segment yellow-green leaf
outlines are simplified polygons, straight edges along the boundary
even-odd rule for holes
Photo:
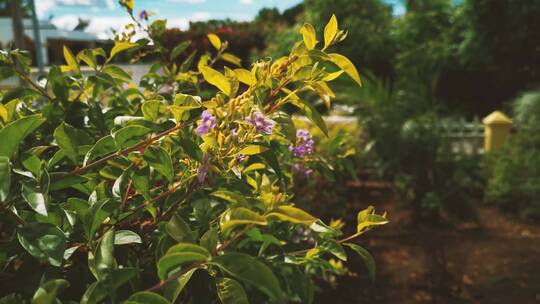
[[[275,217],[283,221],[285,221],[299,224],[310,225],[316,221],[316,218],[311,215],[303,210],[292,206],[280,206],[266,216],[268,218]]]
[[[233,64],[237,66],[241,66],[241,58],[238,57],[230,53],[223,53],[221,56],[222,59]]]
[[[68,67],[70,68],[68,69],[75,72],[79,72],[80,71],[78,62],[77,61],[74,55],[69,48],[67,48],[64,44],[63,50],[63,54]]]
[[[300,30],[301,35],[302,33],[304,43],[307,49],[309,50],[313,49],[316,45],[317,44],[316,35],[314,27],[310,24],[309,23],[305,23]]]
[[[354,65],[348,58],[342,55],[336,53],[333,53],[329,54],[332,59],[332,62],[342,69],[345,73],[346,73],[360,86],[362,86],[362,83],[359,74]]]
[[[222,232],[229,230],[239,225],[246,224],[263,225],[267,225],[267,221],[265,217],[262,216],[255,212],[243,207],[238,207],[240,208],[229,209],[224,212],[221,216],[220,221],[220,227]]]
[[[343,70],[339,70],[339,71],[331,73],[328,73],[323,79],[323,80],[328,82],[336,79],[344,72]]]
[[[212,45],[216,50],[220,50],[222,46],[222,43],[219,37],[216,35],[212,33],[209,33],[207,36],[209,40]]]
[[[231,86],[229,81],[224,75],[217,71],[207,66],[202,66],[201,65],[200,70],[205,80],[209,83],[215,86],[224,93],[228,96],[230,95],[231,91]]]
[[[249,145],[238,152],[238,154],[249,155],[253,155],[262,153],[268,150],[268,148],[263,146],[257,145]]]
[[[234,70],[235,74],[236,74],[239,81],[249,86],[256,84],[257,80],[255,76],[249,71],[245,69],[241,68],[238,68]]]
[[[111,59],[117,54],[125,50],[136,47],[139,44],[123,41],[116,41],[114,46],[111,51],[109,58],[109,60]]]
[[[199,106],[184,106],[170,105],[169,108],[174,117],[175,121],[178,123],[179,123],[184,119],[182,119],[184,115],[183,114],[197,108],[199,108]]]
[[[375,210],[373,206],[369,206],[369,207],[361,211],[357,215],[357,223],[358,221],[357,229],[357,233],[361,233],[361,232],[374,226],[383,225],[388,223],[388,219],[386,218],[386,214],[380,215],[375,214]]]
[[[267,168],[266,167],[266,165],[262,163],[254,163],[246,167],[243,171],[243,173],[247,173],[248,172],[263,169]]]
[[[0,119],[2,119],[3,123],[7,123],[9,118],[9,113],[7,108],[2,104],[0,104]]]
[[[325,25],[324,34],[325,44],[323,50],[327,48],[331,44],[335,37],[338,31],[338,24],[336,16],[333,14],[326,26]]]

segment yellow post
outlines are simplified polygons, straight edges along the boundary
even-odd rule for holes
[[[485,130],[484,137],[484,148],[486,152],[496,150],[502,147],[506,141],[508,137],[513,124],[512,120],[500,111],[495,111],[483,119],[484,129]]]

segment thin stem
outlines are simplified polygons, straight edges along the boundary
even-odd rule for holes
[[[342,243],[347,242],[356,238],[362,235],[362,234],[367,231],[361,231],[363,232],[356,233],[354,234],[339,240],[337,242],[341,244]],[[286,254],[290,255],[296,255],[305,253],[313,249],[316,249],[316,245],[315,247],[301,250],[290,252]]]
[[[22,72],[16,67],[17,65],[15,64],[13,69],[17,74],[22,79],[25,81],[40,92],[43,96],[52,101],[54,98],[48,94],[48,92],[43,88],[34,82],[26,73]]]
[[[86,172],[91,169],[119,156],[123,155],[125,156],[131,152],[135,151],[152,144],[159,139],[168,135],[194,122],[197,119],[192,119],[182,124],[178,124],[175,126],[151,137],[133,146],[124,149],[118,152],[113,153],[108,155],[85,166],[77,168],[73,170],[64,176],[59,179],[72,175],[79,175]]]

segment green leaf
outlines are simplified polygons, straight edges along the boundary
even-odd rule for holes
[[[53,266],[60,267],[63,260],[63,256],[66,246],[66,239],[64,233],[52,224],[32,222],[27,224],[18,230],[17,236],[20,243],[25,250],[33,256],[41,260],[46,260]]]
[[[310,225],[314,223],[317,219],[308,213],[298,208],[291,206],[280,206],[275,209],[266,216],[268,218],[272,217],[276,217],[283,221],[286,221],[294,223],[306,225]]]
[[[367,269],[369,278],[373,281],[374,281],[376,272],[376,265],[373,257],[367,250],[360,246],[352,243],[346,243],[343,245],[345,245],[349,247],[357,253],[362,259]]]
[[[95,282],[88,286],[88,287],[82,297],[80,303],[83,304],[93,304],[102,303],[102,300],[106,297],[108,293],[108,289],[104,285],[99,282]]]
[[[321,131],[327,136],[328,136],[328,129],[325,122],[324,121],[319,113],[311,104],[306,102],[299,99],[298,100],[292,99],[291,98],[291,103],[303,110],[307,118],[318,126]]]
[[[85,166],[91,161],[99,157],[115,152],[116,148],[115,139],[110,135],[108,135],[99,139],[90,149],[86,154],[83,162],[83,166]]]
[[[290,142],[295,143],[296,141],[296,129],[294,124],[289,114],[279,111],[273,119],[277,122],[280,127],[281,132]]]
[[[224,75],[217,71],[207,66],[201,66],[200,71],[207,82],[215,86],[226,95],[230,97],[231,91],[231,86],[229,81]]]
[[[320,249],[324,250],[332,254],[339,259],[345,261],[347,260],[347,256],[344,249],[343,248],[337,241],[333,240],[327,240],[320,245]]]
[[[248,145],[239,151],[238,154],[249,155],[254,155],[262,153],[268,150],[268,148],[260,145]]]
[[[138,46],[138,44],[124,41],[115,41],[115,44],[111,51],[110,55],[108,60],[110,60],[117,54],[125,50]]]
[[[184,106],[173,105],[169,106],[169,109],[173,115],[174,118],[177,123],[179,123],[186,119],[187,119],[188,115],[183,115],[193,109],[194,109],[200,108],[200,106]]]
[[[246,224],[267,225],[267,221],[265,217],[262,216],[255,212],[243,207],[238,207],[240,208],[235,208],[226,210],[221,216],[220,221],[220,228],[222,232],[227,231],[239,225]]]
[[[136,293],[129,297],[125,303],[128,304],[172,304],[169,301],[160,295],[152,292],[145,291],[141,291]]]
[[[174,60],[182,53],[188,48],[191,43],[191,41],[184,41],[177,45],[172,51],[170,56],[170,60]]]
[[[278,280],[269,267],[256,259],[246,254],[240,253],[228,253],[215,257],[212,260],[212,264],[214,264],[227,273],[248,284],[250,284],[269,296],[273,301],[280,302],[283,298],[283,294]]]
[[[168,278],[169,274],[174,270],[185,264],[189,263],[207,261],[211,256],[209,252],[204,248],[194,244],[186,243],[181,243],[171,247],[163,257],[158,261],[157,265],[158,271],[158,275],[160,279],[164,279]]]
[[[27,116],[19,119],[10,123],[9,123],[0,130],[0,142],[2,143],[0,146],[0,156],[11,158],[16,151],[18,151],[20,144],[24,138],[30,134],[42,124],[45,120],[40,113],[35,115]]]
[[[66,288],[70,286],[69,282],[63,279],[57,279],[51,280],[46,282],[42,284],[35,293],[32,299],[32,304],[53,304],[57,303],[57,296],[59,292]]]
[[[177,212],[167,223],[165,227],[168,234],[174,239],[179,242],[194,242],[193,237],[191,230],[188,225]]]
[[[182,275],[176,280],[171,281],[166,284],[163,289],[163,294],[165,298],[166,298],[174,304],[176,300],[181,293],[184,288],[191,278],[194,272],[198,270],[199,270],[199,268],[195,268],[190,270]]]
[[[212,33],[210,33],[206,35],[212,45],[216,50],[220,50],[222,46],[222,43],[220,38],[216,35]]]
[[[170,182],[172,182],[174,178],[174,171],[171,156],[166,150],[161,147],[149,146],[145,151],[143,157],[150,165],[164,176]]]
[[[106,281],[110,279],[112,271],[116,268],[116,261],[114,257],[114,250],[115,234],[114,229],[110,228],[104,235],[99,243],[97,251],[94,254],[93,264],[97,277],[98,281]],[[89,264],[91,263],[89,255]]]
[[[204,247],[206,249],[210,252],[212,252],[216,249],[218,240],[218,230],[215,228],[211,228],[202,235],[200,239],[200,246]]]
[[[78,162],[79,146],[78,148],[77,138],[78,134],[76,129],[70,125],[63,122],[54,130],[54,137],[56,141],[60,148],[71,161],[75,164],[79,163]]]
[[[180,144],[185,153],[190,157],[200,162],[202,161],[203,153],[199,146],[194,143],[191,139],[187,138],[181,138],[179,141]]]
[[[0,202],[4,202],[7,198],[9,195],[11,184],[11,168],[9,158],[4,156],[0,156]]]
[[[69,48],[64,45],[63,50],[63,54],[68,67],[70,71],[77,72],[77,73],[81,71],[80,70],[79,65],[77,60]]]
[[[336,36],[336,35],[338,31],[338,24],[336,16],[333,14],[329,21],[325,27],[324,32],[324,38],[325,42],[323,50],[330,46]]]
[[[248,204],[247,200],[245,199],[243,195],[231,191],[223,190],[218,190],[211,193],[209,194],[212,196],[223,199],[224,200],[230,202],[234,204],[238,204],[242,205],[247,206]]]
[[[73,175],[66,176],[65,174],[69,174],[67,173],[51,173],[51,179],[53,180],[50,185],[49,190],[51,191],[55,191],[64,189],[86,182],[90,180],[89,178],[83,176]],[[61,179],[57,180],[54,180],[58,175],[62,175]]]
[[[328,55],[331,57],[333,63],[335,64],[351,77],[359,86],[362,86],[362,83],[359,74],[354,65],[348,58],[342,55],[336,53],[332,53]]]
[[[151,100],[144,102],[141,107],[141,109],[143,113],[144,118],[151,121],[157,121],[160,112],[160,108],[163,104],[160,101],[156,100]]]
[[[128,230],[117,230],[114,239],[114,244],[117,245],[122,245],[136,243],[142,243],[142,240],[140,236],[136,233],[132,231]]]
[[[118,66],[113,64],[109,64],[104,67],[102,71],[113,78],[118,79],[122,81],[127,82],[131,81],[131,75],[122,69]]]
[[[110,202],[108,200],[104,200],[91,204],[87,211],[83,216],[83,221],[86,232],[89,238],[93,238],[94,234],[101,225],[104,220],[109,216],[108,212],[104,210],[104,206]]]
[[[47,207],[46,205],[47,201],[46,195],[44,193],[37,191],[29,186],[23,184],[21,193],[25,201],[29,204],[31,208],[39,214],[46,216],[48,216]]]
[[[93,69],[94,69],[97,67],[96,63],[96,59],[95,54],[91,51],[93,50],[85,49],[84,49],[77,54],[77,61],[82,61],[87,64],[87,65]]]
[[[219,298],[223,304],[249,304],[248,299],[243,287],[240,283],[233,279],[227,278],[217,278],[216,281],[216,286]]]
[[[302,33],[304,43],[307,49],[309,50],[314,49],[317,43],[315,29],[311,24],[307,23],[305,23],[300,30],[301,35]]]
[[[151,131],[150,129],[139,125],[130,125],[120,129],[112,134],[113,137],[116,144],[117,149],[122,149],[133,145],[140,141],[143,136],[147,134]]]
[[[143,195],[143,197],[147,200],[151,200],[150,187],[150,183],[149,178],[150,174],[149,167],[147,166],[143,168],[135,168],[131,176],[132,181],[133,185],[138,192]]]

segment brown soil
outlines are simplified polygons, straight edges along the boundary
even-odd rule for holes
[[[442,228],[413,227],[410,222],[410,215],[408,211],[399,207],[392,192],[379,185],[351,185],[352,208],[356,209],[365,208],[368,204],[374,204],[378,210],[387,210],[391,221],[388,225],[372,231],[358,242],[372,253],[375,258],[377,266],[377,275],[373,283],[366,278],[364,266],[358,258],[351,254],[347,265],[357,276],[342,277],[337,279],[336,287],[322,286],[322,292],[316,298],[316,303],[464,303],[515,304],[540,303],[540,226],[522,222],[493,208],[483,207],[478,208],[478,219],[476,223],[452,225]],[[348,222],[355,221],[349,217]]]

